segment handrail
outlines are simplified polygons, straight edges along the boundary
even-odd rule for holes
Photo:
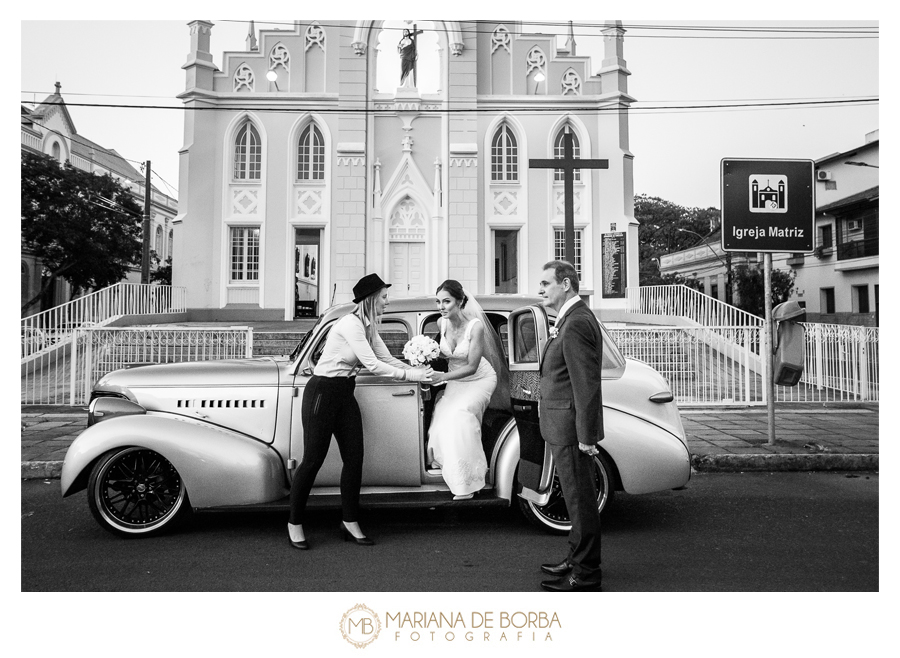
[[[627,311],[631,313],[658,315],[680,316],[704,326],[762,326],[763,319],[684,285],[659,285],[655,286],[628,287],[627,292]]]
[[[141,315],[186,312],[186,288],[164,285],[154,285],[130,283],[118,283],[45,311],[21,319],[21,358],[24,359],[44,350],[50,349],[67,340],[75,329],[87,326],[102,326],[125,315]]]

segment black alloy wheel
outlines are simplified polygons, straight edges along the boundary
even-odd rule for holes
[[[139,447],[128,447],[113,450],[102,456],[92,469],[88,486],[88,499],[91,512],[100,525],[114,534],[131,537],[154,534],[169,526],[183,513],[190,509],[184,484],[176,469],[165,457],[150,449]]]
[[[571,521],[562,492],[558,475],[554,467],[553,480],[549,501],[544,505],[538,505],[533,502],[520,497],[518,499],[520,509],[527,520],[532,524],[552,534],[567,534],[571,528]],[[595,484],[598,494],[597,501],[598,511],[602,513],[612,502],[614,495],[612,469],[606,456],[602,452],[593,458]]]

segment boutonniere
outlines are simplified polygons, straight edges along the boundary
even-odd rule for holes
[[[554,339],[558,337],[559,332],[558,328],[554,326],[550,328],[550,333],[549,331],[550,339]]]

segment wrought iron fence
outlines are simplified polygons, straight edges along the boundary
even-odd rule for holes
[[[679,405],[745,404],[750,405],[766,404],[766,359],[761,358],[763,333],[762,327],[732,326],[708,327],[645,327],[611,328],[609,333],[624,355],[646,362],[665,376]],[[775,386],[776,402],[877,402],[879,398],[878,329],[842,325],[805,324],[806,355],[803,375],[798,385],[793,387]]]
[[[125,283],[118,283],[43,312],[21,319],[21,360],[25,360],[36,357],[48,351],[56,351],[68,344],[75,329],[91,326],[102,326],[118,318],[128,315],[142,315],[185,312],[186,308],[186,289],[182,287]]]
[[[94,383],[106,374],[114,370],[150,363],[165,363],[251,357],[253,349],[253,331],[251,327],[211,328],[134,327],[130,328],[88,327],[74,331],[66,348],[48,351],[22,363],[21,380],[21,404],[76,405],[87,403]]]
[[[107,372],[137,364],[193,361],[250,357],[253,351],[253,329],[248,327],[218,328],[170,328],[160,327],[126,328],[88,327],[77,330],[65,349],[51,350],[22,363],[21,404],[87,404],[92,385]],[[624,355],[647,362],[667,378],[678,403],[684,406],[726,404],[762,405],[766,403],[766,365],[761,345],[762,328],[746,326],[717,326],[709,327],[645,327],[609,328],[609,333]],[[878,329],[845,325],[805,324],[806,352],[803,377],[796,387],[776,387],[777,402],[808,402],[879,401]]]

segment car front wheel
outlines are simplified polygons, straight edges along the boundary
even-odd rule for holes
[[[130,537],[155,534],[172,525],[177,518],[190,509],[184,484],[175,467],[164,457],[155,451],[140,447],[128,447],[113,450],[103,455],[93,467],[88,484],[88,496],[89,506],[94,517],[102,527],[115,534]]]
[[[532,524],[552,534],[567,534],[571,528],[571,521],[562,492],[558,475],[554,466],[553,480],[549,500],[545,505],[538,505],[533,502],[520,497],[518,500],[520,509],[527,520]],[[607,458],[602,453],[595,456],[593,461],[595,486],[598,492],[597,501],[598,511],[602,513],[612,502],[614,495],[612,469]]]

